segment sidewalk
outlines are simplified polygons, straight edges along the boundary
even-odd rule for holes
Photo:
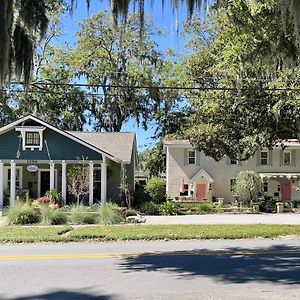
[[[145,216],[146,220],[145,225],[158,224],[300,224],[300,214],[293,213],[285,213],[283,214],[219,214],[197,215],[171,216]]]

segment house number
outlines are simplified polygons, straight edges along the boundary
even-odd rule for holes
[[[37,160],[27,160],[27,163],[30,164],[37,164]]]

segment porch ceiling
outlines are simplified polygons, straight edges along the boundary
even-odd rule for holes
[[[266,178],[271,179],[300,179],[300,173],[291,173],[277,172],[274,172],[270,173],[259,173],[259,174],[262,179]]]

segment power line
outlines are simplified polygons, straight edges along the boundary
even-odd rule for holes
[[[99,85],[95,84],[73,83],[68,83],[46,82],[35,82],[34,85],[35,87],[42,86],[51,86],[74,87],[81,87],[101,89],[102,88],[110,88],[133,89],[150,89],[169,90],[173,90],[196,91],[231,91],[235,92],[242,91],[283,91],[300,92],[300,88],[293,88],[287,87],[283,88],[281,87],[265,88],[267,87],[262,88],[240,87],[242,88],[236,87],[219,87],[197,86],[193,87],[179,86],[160,86],[138,85],[132,85],[112,84],[108,84],[104,85],[100,84]],[[25,82],[11,82],[10,85],[23,85]]]

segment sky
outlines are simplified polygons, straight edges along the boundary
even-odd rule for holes
[[[146,18],[153,20],[155,26],[163,30],[164,34],[162,37],[153,37],[157,43],[161,51],[171,48],[180,53],[183,49],[183,42],[177,32],[177,29],[181,26],[185,19],[186,15],[186,10],[184,6],[179,6],[177,17],[173,13],[170,4],[170,0],[165,0],[165,6],[162,10],[161,0],[149,1],[146,0],[145,13],[146,11]],[[58,39],[57,43],[61,44],[64,43],[68,43],[73,47],[75,44],[75,35],[79,28],[78,24],[81,20],[106,9],[109,10],[109,0],[90,0],[90,8],[88,12],[85,0],[78,0],[77,6],[74,11],[72,16],[67,14],[63,19],[62,26],[62,36]],[[136,125],[133,119],[131,119],[122,127],[122,131],[126,131],[135,132],[137,136],[138,146],[138,150],[142,151],[148,147],[154,146],[155,142],[151,138],[154,134],[155,129],[153,125],[150,124],[148,130],[146,131]],[[149,5],[152,1],[154,6]],[[134,9],[131,6],[131,11]]]

